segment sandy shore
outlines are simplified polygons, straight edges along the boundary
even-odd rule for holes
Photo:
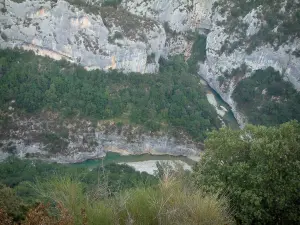
[[[174,167],[177,163],[181,165],[182,165],[185,170],[192,170],[191,166],[186,163],[181,161],[182,160],[150,160],[146,161],[137,162],[117,163],[120,164],[125,164],[132,167],[136,170],[142,172],[146,172],[153,175],[157,169],[156,163],[159,162],[167,163]]]

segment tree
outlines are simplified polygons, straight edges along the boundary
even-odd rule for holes
[[[25,205],[23,204],[21,199],[20,198],[16,196],[15,192],[10,188],[2,184],[0,184],[0,209],[4,210],[8,215],[8,216],[13,217],[14,220],[19,220],[23,218],[25,213],[26,209]]]
[[[223,127],[220,131],[214,131],[209,134],[206,143],[206,151],[203,156],[201,161],[195,166],[195,171],[194,176],[196,184],[209,192],[217,192],[221,191],[227,193],[232,205],[236,211],[235,216],[238,223],[245,224],[300,224],[300,182],[299,178],[300,174],[300,124],[294,120],[276,127],[269,127],[248,125],[244,130],[231,130]]]

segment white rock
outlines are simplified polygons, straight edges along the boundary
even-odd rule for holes
[[[184,170],[192,171],[192,167],[186,163],[182,161],[178,160],[149,160],[147,161],[135,162],[117,163],[120,164],[125,164],[132,167],[136,170],[140,172],[146,172],[146,173],[154,175],[157,170],[158,170],[157,165],[157,163],[166,163],[174,168],[178,164],[182,166]]]

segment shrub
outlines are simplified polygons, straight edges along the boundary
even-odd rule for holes
[[[195,41],[192,47],[191,56],[188,60],[187,62],[189,66],[189,71],[190,73],[197,74],[198,72],[198,65],[199,61],[204,62],[206,58],[206,36],[197,34],[196,37]]]
[[[268,127],[248,125],[244,130],[231,130],[226,128],[210,133],[205,143],[206,151],[195,168],[194,178],[197,185],[210,193],[217,193],[221,190],[226,193],[235,212],[235,218],[239,224],[300,224],[299,204],[300,198],[299,194],[300,186],[300,170],[299,166],[300,158],[300,124],[295,121],[283,124],[278,127]]]
[[[121,4],[122,0],[104,0],[103,4],[101,5],[104,6],[111,6],[116,7]]]
[[[56,202],[61,202],[62,206],[68,210],[74,219],[75,224],[83,224],[82,210],[84,210],[88,224],[138,224],[150,225],[165,224],[188,224],[192,225],[205,224],[227,224],[232,222],[230,216],[225,198],[214,195],[205,195],[200,191],[187,186],[178,180],[169,177],[169,179],[165,179],[158,186],[152,187],[145,187],[129,190],[121,193],[113,198],[96,199],[89,197],[88,193],[85,193],[82,184],[78,181],[67,178],[60,178],[47,182],[43,188],[39,189],[43,195],[48,197]]]

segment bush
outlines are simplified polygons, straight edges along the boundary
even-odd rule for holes
[[[82,208],[84,210],[86,217],[87,224],[138,224],[150,225],[165,224],[189,224],[193,225],[210,224],[227,224],[232,222],[229,213],[225,198],[220,198],[215,195],[204,195],[201,191],[190,189],[178,180],[172,178],[166,179],[156,187],[147,187],[134,189],[126,191],[113,198],[94,199],[84,192],[84,188],[80,182],[67,178],[59,178],[50,181],[43,185],[39,189],[43,195],[48,197],[56,202],[60,202],[70,213],[73,217],[76,224],[83,224]]]
[[[108,40],[110,43],[114,43],[116,39],[123,39],[124,38],[121,32],[117,31],[112,35],[114,36],[110,36],[109,35]]]
[[[300,170],[299,166],[300,158],[300,123],[293,121],[276,127],[248,126],[242,130],[231,130],[226,128],[210,133],[205,143],[206,151],[200,161],[195,168],[194,178],[197,185],[210,193],[217,193],[221,190],[227,194],[231,202],[231,206],[235,212],[235,218],[239,224],[300,224],[299,204],[300,198],[299,194],[300,186]]]
[[[187,62],[189,66],[189,72],[195,74],[199,73],[198,72],[198,65],[199,61],[204,62],[206,58],[206,36],[197,34],[196,37],[195,41],[192,47],[191,56],[188,60]]]
[[[14,221],[17,221],[21,219],[24,219],[24,217],[26,210],[26,206],[23,204],[22,203],[21,199],[15,194],[14,190],[4,185],[0,184],[0,209],[4,210],[7,214],[8,212],[8,216],[12,217]]]

